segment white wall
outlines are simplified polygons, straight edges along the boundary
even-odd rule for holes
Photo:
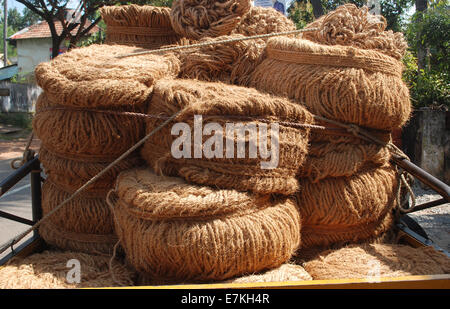
[[[19,73],[25,75],[29,73],[33,73],[35,68],[38,64],[42,62],[49,61],[51,53],[50,50],[52,46],[52,42],[51,38],[37,38],[35,39],[21,39],[17,40],[17,54]]]

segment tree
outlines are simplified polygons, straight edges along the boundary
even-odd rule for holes
[[[298,26],[304,23],[312,22],[314,18],[316,19],[322,15],[334,10],[339,6],[348,3],[355,4],[358,8],[367,5],[367,0],[296,0],[296,4],[294,4],[290,11],[290,16]],[[385,17],[387,21],[387,29],[392,30],[397,32],[401,30],[403,23],[403,16],[406,11],[411,5],[412,0],[380,0],[381,15]],[[309,9],[308,3],[310,3],[312,8],[312,15],[304,9]],[[307,20],[298,20],[299,17],[307,18]],[[298,12],[298,10],[304,10],[302,11]]]
[[[145,4],[156,2],[157,3],[167,3],[169,0],[144,1],[140,0],[136,1],[101,0],[81,0],[80,4],[80,8],[77,14],[80,18],[66,18],[67,8],[70,0],[17,0],[32,12],[48,23],[52,38],[52,57],[57,57],[61,45],[67,38],[69,41],[69,49],[76,46],[77,42],[88,34],[91,29],[101,20],[100,16],[96,15],[97,10],[103,6],[107,5],[126,4],[130,3]],[[57,22],[61,24],[63,30],[58,34],[56,27]]]
[[[429,106],[445,106],[450,109],[450,58],[448,54],[450,46],[450,11],[448,7],[448,1],[440,0],[441,1],[429,2],[426,10],[416,11],[406,29],[406,36],[410,50],[410,55],[404,61],[406,65],[405,76],[405,80],[410,86],[413,103],[416,107]]]
[[[323,6],[321,0],[310,0],[313,8],[313,13],[315,18],[319,18],[320,16],[324,15],[324,11]]]
[[[419,70],[423,70],[425,68],[426,64],[427,50],[421,39],[421,32],[420,30],[415,34],[417,35],[416,40],[417,38],[417,54],[418,68]],[[426,0],[415,0],[416,11],[416,15],[415,22],[419,24],[423,19],[423,15],[426,11],[428,6],[428,1]]]
[[[39,21],[39,16],[32,12],[32,11],[25,7],[21,13],[16,9],[18,8],[12,8],[8,10],[8,26],[17,31],[30,26],[34,24]]]

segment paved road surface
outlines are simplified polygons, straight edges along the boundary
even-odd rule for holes
[[[31,177],[27,176],[14,186],[4,196],[0,197],[0,210],[31,220],[32,218],[30,178]],[[26,230],[29,226],[24,224],[15,222],[8,219],[0,218],[0,244],[3,244],[12,238]],[[10,160],[0,160],[0,182],[8,176],[14,171],[10,166]],[[6,254],[1,254],[0,258],[4,256]]]

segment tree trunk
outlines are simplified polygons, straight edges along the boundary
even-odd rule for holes
[[[311,4],[313,8],[313,12],[314,16],[316,19],[325,14],[324,13],[323,7],[321,1],[322,0],[311,0]]]
[[[425,70],[426,66],[428,52],[427,47],[423,44],[422,43],[422,34],[420,30],[419,30],[417,34],[417,48],[418,70]],[[427,0],[415,0],[416,11],[418,15],[416,21],[418,23],[419,23],[423,20],[423,16],[422,14],[426,12],[428,5],[428,4]]]
[[[52,37],[52,59],[58,56],[62,40],[61,41],[61,37]]]

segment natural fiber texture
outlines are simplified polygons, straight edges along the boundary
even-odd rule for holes
[[[76,233],[67,231],[62,227],[57,226],[48,221],[43,221],[39,227],[39,234],[46,243],[51,246],[62,250],[77,251],[90,254],[105,254],[112,257],[114,245],[119,241],[115,234],[90,234]]]
[[[111,163],[107,161],[94,161],[90,162],[79,158],[77,156],[67,157],[62,157],[47,150],[41,146],[39,153],[39,159],[44,169],[45,174],[54,182],[58,183],[59,186],[67,191],[74,191],[79,188],[96,175],[108,166]],[[108,172],[85,190],[89,192],[97,192],[106,194],[112,188],[117,176],[121,171],[145,164],[138,154],[134,154],[119,162]]]
[[[64,106],[93,107],[118,106],[125,107],[138,106],[144,104],[149,100],[155,81],[163,77],[175,77],[179,71],[179,61],[173,54],[161,55],[146,55],[118,58],[117,56],[137,51],[135,47],[116,45],[99,45],[95,44],[87,47],[78,48],[57,57],[51,61],[39,64],[34,71],[38,85],[42,88],[51,101]]]
[[[252,76],[250,85],[260,90],[289,97],[304,105],[314,114],[338,121],[375,129],[390,130],[400,127],[408,120],[411,110],[408,88],[401,78],[402,63],[377,51],[360,49],[353,47],[320,45],[306,40],[282,37],[278,37],[268,40],[266,51],[267,58],[257,66]]]
[[[133,284],[133,278],[135,274],[129,269],[123,265],[118,263],[113,264],[114,279],[109,272],[109,256],[92,255],[77,252],[45,251],[41,253],[36,253],[24,258],[15,258],[6,265],[0,268],[0,289],[53,289],[76,288],[110,287],[125,286],[129,286]],[[77,260],[80,264],[80,283],[70,283],[67,279],[73,280],[70,273],[74,266],[68,262],[71,260]]]
[[[309,225],[336,228],[344,228],[348,226],[360,225],[363,226],[377,220],[382,216],[392,209],[392,199],[396,197],[397,181],[397,174],[394,167],[390,166],[386,166],[381,168],[372,168],[358,173],[350,177],[327,178],[322,180],[317,183],[313,183],[306,179],[300,179],[300,190],[297,194],[298,206],[302,215],[304,227]]]
[[[254,274],[228,280],[226,283],[248,283],[271,282],[280,282],[297,281],[301,281],[312,280],[312,277],[307,273],[303,267],[299,265],[291,264],[287,263],[280,266],[280,267],[263,272],[258,274]]]
[[[391,228],[392,220],[391,214],[396,204],[398,184],[396,169],[388,164],[382,167],[369,166],[350,177],[332,177],[323,179],[315,183],[305,179],[299,179],[300,189],[297,195],[297,202],[302,218],[302,235],[304,235],[302,246],[306,248],[314,246],[326,246],[336,243],[355,242],[368,239],[374,239]]]
[[[384,242],[391,239],[393,234],[395,234],[395,226],[394,215],[390,210],[385,215],[380,218],[376,219],[369,223],[363,224],[356,224],[352,226],[311,225],[302,226],[302,245],[301,249],[324,248],[328,248],[331,246],[341,246],[346,244],[350,244],[370,242]],[[391,206],[388,208],[392,208],[395,206]]]
[[[239,41],[231,43],[205,46],[197,49],[182,51],[179,55],[181,63],[181,68],[180,77],[183,78],[197,79],[205,81],[220,81],[238,85],[247,86],[250,81],[250,75],[263,58],[265,46],[265,42],[261,39],[249,41]],[[198,43],[207,42],[212,42],[243,37],[239,34],[227,36],[222,36],[215,38],[207,38],[203,39]]]
[[[388,164],[391,157],[389,149],[385,146],[367,142],[355,137],[347,136],[341,131],[337,131],[332,134],[327,130],[313,130],[310,139],[310,144],[306,161],[300,168],[298,175],[299,178],[308,178],[309,181],[315,183],[327,177],[348,177],[354,175],[369,166],[378,167]]]
[[[257,35],[291,31],[296,29],[294,22],[275,9],[266,7],[252,6],[249,11],[242,19],[233,31],[232,33],[241,34],[248,36],[252,36]]]
[[[241,214],[253,212],[261,207],[266,207],[270,199],[269,195],[261,196],[252,196],[245,192],[241,192],[233,190],[219,190],[206,186],[199,186],[187,183],[181,178],[176,177],[158,176],[146,169],[130,169],[132,170],[122,172],[117,178],[115,191],[118,197],[124,204],[130,214],[142,219],[154,220],[158,219],[191,218],[196,218],[216,216],[216,217],[229,215],[237,212]]]
[[[173,28],[177,33],[191,39],[198,39],[206,37],[216,37],[230,34],[246,13],[248,13],[251,7],[251,0],[224,0],[220,1],[212,0],[175,0],[172,5],[170,15]]]
[[[369,12],[367,7],[358,8],[353,4],[346,4],[339,7],[335,10],[320,18],[305,27],[306,29],[317,28],[318,30],[303,33],[301,37],[321,44],[330,45],[355,46],[364,49],[370,49],[378,51],[399,60],[403,57],[408,47],[402,33],[395,33],[390,30],[385,32],[387,24],[386,19],[380,15],[373,15]]]
[[[269,125],[266,132],[261,129],[262,122],[255,118],[266,119],[273,124],[283,121],[290,121],[307,125],[312,123],[312,115],[300,106],[286,99],[263,94],[253,89],[217,83],[211,83],[188,80],[163,80],[156,85],[149,113],[168,116],[182,109],[187,108],[174,122],[183,122],[188,124],[194,137],[194,115],[203,115],[203,125],[214,122],[222,127],[223,135],[218,142],[223,144],[222,158],[207,158],[202,154],[202,158],[194,158],[196,141],[192,140],[191,158],[174,158],[171,152],[171,148],[176,136],[171,134],[171,125],[165,126],[158,135],[147,140],[141,152],[142,156],[157,173],[172,176],[181,176],[192,182],[221,188],[268,193],[292,194],[299,188],[295,176],[299,168],[303,163],[307,150],[308,128],[300,128],[279,124],[278,146],[270,150],[275,159],[277,152],[279,160],[275,168],[262,169],[260,164],[271,160],[261,158],[259,149],[257,158],[249,158],[250,141],[256,142],[256,137],[243,138],[226,133],[226,123],[250,125],[251,123],[259,125],[259,135],[271,143]],[[245,158],[237,158],[237,150],[232,157],[226,153],[226,144],[232,144],[235,150],[241,142],[245,142]],[[149,119],[146,124],[148,133],[162,121],[157,119]],[[203,137],[203,143],[211,137],[207,135]],[[238,117],[251,117],[246,120]]]
[[[316,280],[341,279],[366,278],[374,280],[378,277],[396,277],[414,275],[425,275],[450,274],[450,259],[442,253],[437,251],[432,247],[424,247],[414,248],[406,245],[390,244],[364,244],[362,245],[353,245],[337,250],[329,250],[324,252],[316,259],[304,264],[305,268],[312,277]]]
[[[100,13],[106,25],[106,37],[105,42],[108,44],[114,44],[135,46],[150,49],[157,49],[166,45],[178,44],[182,45],[188,42],[187,40],[176,34],[172,27],[170,19],[170,8],[164,7],[156,7],[147,5],[141,6],[133,5],[111,6],[105,6],[100,9]]]
[[[135,193],[130,192],[132,186],[128,184],[127,197],[137,196],[133,200],[135,204],[140,203],[139,209],[133,211],[134,207],[120,199],[114,191],[109,194],[108,201],[113,209],[115,217],[116,231],[128,260],[137,270],[145,273],[154,280],[163,279],[175,282],[194,281],[224,280],[247,273],[251,273],[277,267],[288,261],[300,243],[300,217],[295,205],[288,199],[269,200],[263,201],[248,194],[240,194],[233,190],[217,190],[198,187],[198,193],[193,186],[169,178],[157,177],[147,170],[125,172],[119,177],[117,187],[121,188],[122,179],[128,183],[133,174],[138,175],[135,180],[142,184],[134,189]],[[244,196],[242,207],[234,202],[234,196]],[[174,209],[167,208],[169,195],[173,197]],[[174,215],[170,218],[165,218],[164,210]],[[230,197],[233,212],[228,211]],[[254,198],[254,205],[247,202]],[[156,197],[160,189],[161,198]]]
[[[145,130],[145,122],[143,118],[135,117],[125,114],[113,114],[98,112],[94,110],[85,110],[71,109],[51,102],[46,92],[39,96],[36,105],[36,113],[33,119],[33,128],[34,132],[40,139],[43,146],[48,150],[57,155],[70,158],[75,157],[79,159],[83,158],[87,161],[111,161],[123,153],[143,137]],[[140,106],[130,106],[127,111],[143,112],[146,106],[141,104]],[[125,109],[116,107],[110,109],[117,112],[125,111]]]
[[[114,231],[114,225],[112,216],[109,208],[105,200],[105,196],[90,196],[84,193],[66,204],[48,219],[54,225],[62,228],[66,231],[70,232],[88,234],[112,234]],[[42,208],[44,216],[55,208],[70,196],[72,192],[67,192],[61,189],[47,178],[42,187]]]

